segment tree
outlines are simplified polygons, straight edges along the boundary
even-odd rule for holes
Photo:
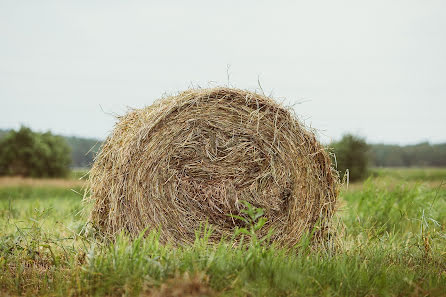
[[[345,173],[348,168],[350,182],[351,181],[356,181],[364,178],[367,174],[369,159],[368,153],[369,147],[363,138],[349,134],[345,134],[341,140],[332,144],[336,158],[337,169],[342,177]]]
[[[62,137],[53,135],[49,132],[43,133],[37,133],[26,127],[22,127],[17,131],[10,131],[9,134],[0,140],[0,175],[17,175],[35,177],[52,177],[65,176],[69,171],[69,166],[71,162],[70,153],[70,149],[65,141]]]

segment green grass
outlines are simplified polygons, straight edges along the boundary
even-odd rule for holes
[[[3,235],[17,231],[17,228],[26,228],[30,226],[38,224],[41,229],[51,231],[56,235],[60,233],[64,228],[70,228],[74,230],[79,230],[80,226],[85,224],[85,219],[82,202],[82,188],[69,189],[56,187],[45,187],[19,186],[0,188],[0,234]]]
[[[421,182],[434,181],[438,181],[446,183],[446,168],[375,168],[370,171],[372,176],[398,179],[404,181],[417,181]]]
[[[208,240],[211,230],[204,228],[198,231],[195,244],[177,247],[160,244],[156,230],[152,231],[149,236],[131,241],[122,233],[114,243],[101,242],[82,232],[87,217],[82,211],[81,195],[68,189],[25,187],[0,188],[0,294],[32,296],[40,295],[57,296],[179,296],[188,293],[192,296],[208,295],[225,296],[444,296],[446,291],[446,189],[405,183],[389,188],[378,186],[373,179],[367,181],[362,190],[343,191],[341,207],[336,218],[332,239],[324,247],[312,248],[306,236],[298,246],[290,250],[281,249],[266,241],[254,241],[249,245],[235,248],[230,239],[217,244],[209,244]]]

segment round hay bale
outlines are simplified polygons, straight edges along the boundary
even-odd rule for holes
[[[313,133],[306,129],[290,111],[271,99],[262,95],[242,90],[225,88],[188,90],[176,96],[162,98],[149,107],[133,110],[121,117],[97,156],[90,173],[90,195],[94,202],[90,218],[93,225],[103,233],[112,235],[122,230],[134,236],[145,229],[159,228],[162,241],[192,242],[200,225],[206,222],[213,228],[212,239],[218,239],[232,234],[236,226],[243,227],[243,222],[230,215],[244,216],[242,200],[258,207],[263,208],[267,222],[260,232],[259,237],[271,227],[275,230],[272,239],[283,245],[292,245],[298,242],[303,232],[326,228],[333,213],[338,191],[338,178],[331,166],[329,155],[317,141]]]

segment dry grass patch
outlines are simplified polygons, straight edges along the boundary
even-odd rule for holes
[[[68,188],[72,188],[81,187],[85,185],[85,180],[74,179],[52,178],[36,178],[14,177],[0,177],[0,187],[19,187],[23,186],[40,187],[47,187]]]

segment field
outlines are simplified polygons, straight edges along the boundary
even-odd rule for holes
[[[206,241],[211,231],[205,226],[197,232],[195,244],[188,246],[160,245],[155,229],[145,238],[140,237],[132,242],[123,234],[114,243],[98,240],[91,231],[86,234],[87,211],[83,210],[82,197],[82,182],[75,179],[63,180],[28,180],[16,178],[0,179],[0,296],[226,296],[446,296],[446,200],[446,169],[381,169],[373,171],[372,177],[363,183],[351,184],[343,188],[330,240],[322,246],[310,246],[310,233],[292,250],[280,249],[266,239],[254,238],[247,246],[234,246],[231,237],[213,246]]]

